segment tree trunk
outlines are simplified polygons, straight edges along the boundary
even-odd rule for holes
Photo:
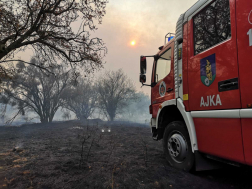
[[[53,119],[54,116],[40,116],[40,119],[41,123],[51,123]]]
[[[113,122],[115,117],[115,115],[114,114],[110,115],[112,114],[109,114],[109,121]]]
[[[49,118],[49,122],[50,124],[53,120],[55,113],[50,113],[52,114],[49,114],[48,120]]]
[[[49,119],[49,123],[51,123],[53,119],[54,116],[51,116]]]
[[[41,123],[48,123],[48,119],[44,118],[42,118],[40,119]]]

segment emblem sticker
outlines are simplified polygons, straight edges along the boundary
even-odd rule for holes
[[[214,81],[216,76],[216,59],[215,54],[213,54],[209,56],[200,60],[200,74],[202,83],[206,86],[210,86]]]
[[[165,96],[166,90],[166,85],[164,81],[162,81],[159,86],[159,93],[161,97]]]

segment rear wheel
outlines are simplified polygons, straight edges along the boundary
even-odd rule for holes
[[[184,123],[180,121],[176,121],[169,123],[165,130],[163,138],[163,146],[164,152],[166,159],[172,167],[173,167],[187,171],[188,171],[192,170],[194,163],[194,155],[192,151],[191,144],[188,132],[186,127]]]

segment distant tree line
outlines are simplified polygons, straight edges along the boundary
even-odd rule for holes
[[[98,112],[104,116],[107,120],[112,121],[117,117],[124,117],[129,119],[134,117],[143,115],[143,105],[148,112],[149,99],[148,96],[137,92],[133,83],[121,69],[114,71],[108,71],[101,75],[96,80],[92,78],[81,76],[81,75],[76,79],[75,72],[70,69],[68,70],[63,66],[54,67],[49,69],[53,74],[41,71],[41,69],[32,65],[33,64],[38,64],[38,59],[32,57],[31,64],[24,64],[23,62],[19,62],[15,65],[9,64],[8,75],[10,77],[2,78],[0,87],[1,91],[0,98],[0,103],[6,107],[7,105],[11,106],[18,111],[7,121],[12,122],[18,115],[26,115],[32,112],[39,116],[41,123],[48,123],[53,121],[55,114],[60,108],[74,113],[79,120],[86,120],[94,116],[94,112]],[[68,111],[63,113],[64,118],[70,118]],[[4,115],[6,108],[1,111]],[[141,105],[136,108],[135,104]]]

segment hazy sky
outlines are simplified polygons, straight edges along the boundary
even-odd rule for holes
[[[109,0],[106,11],[107,11],[103,21],[102,25],[98,25],[98,30],[93,34],[103,39],[108,49],[108,53],[105,59],[106,61],[105,69],[110,69],[114,70],[122,68],[127,75],[131,78],[136,85],[137,90],[150,94],[150,87],[146,87],[140,88],[141,84],[139,82],[139,61],[141,55],[152,55],[157,53],[158,47],[163,45],[165,35],[169,32],[175,32],[176,24],[178,17],[194,4],[198,0],[126,0]],[[150,83],[151,72],[153,59],[148,57],[147,62],[147,83]],[[130,43],[132,40],[136,40],[136,45],[131,47]]]
[[[155,55],[158,51],[158,47],[164,45],[164,37],[169,32],[175,33],[176,23],[180,15],[192,6],[197,0],[109,0],[106,10],[107,14],[103,17],[103,21],[101,25],[97,25],[98,29],[94,32],[91,33],[92,37],[98,37],[103,39],[108,49],[108,53],[105,58],[106,63],[104,66],[106,70],[115,70],[122,68],[126,74],[130,77],[135,84],[138,91],[143,91],[148,94],[150,94],[150,87],[146,87],[140,88],[141,84],[139,83],[140,63],[140,55]],[[153,58],[147,58],[147,84],[150,84],[151,73]],[[16,56],[24,60],[29,61],[32,54],[30,50],[20,53]],[[130,43],[133,39],[137,44],[131,47]]]

